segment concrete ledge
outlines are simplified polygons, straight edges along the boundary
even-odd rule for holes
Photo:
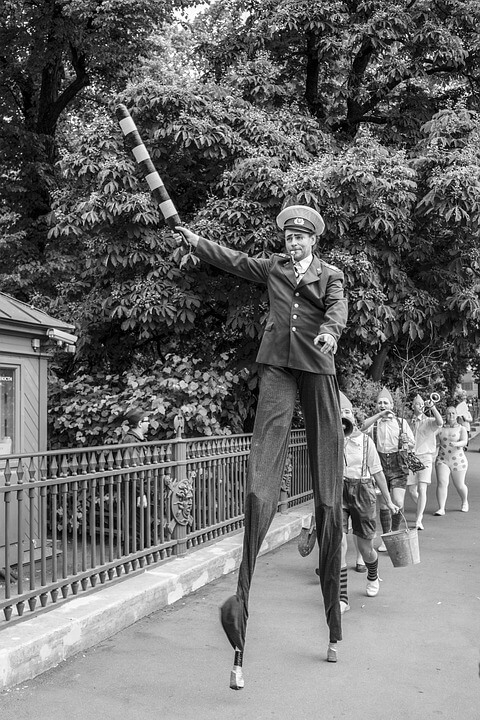
[[[41,615],[5,628],[0,634],[0,691],[41,674],[79,652],[91,647],[110,637],[139,619],[175,602],[216,579],[237,569],[241,560],[243,532],[190,553],[182,558],[174,559],[160,566],[146,568],[144,572],[88,595],[81,595]],[[303,507],[276,516],[259,553],[265,554],[298,536],[304,523],[310,518],[312,512]]]

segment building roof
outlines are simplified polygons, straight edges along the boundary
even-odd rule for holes
[[[4,293],[0,293],[0,328],[20,326],[39,330],[53,328],[64,330],[68,333],[75,329],[73,324],[64,322],[54,318],[43,312]]]

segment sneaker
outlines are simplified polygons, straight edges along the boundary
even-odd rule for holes
[[[355,568],[354,568],[356,572],[361,573],[365,573],[367,570],[365,564],[361,563],[356,563]]]
[[[435,513],[434,511],[434,516],[444,516],[445,514],[445,510],[441,509],[438,509]]]
[[[349,603],[342,600],[340,600],[340,610],[342,615],[351,609]]]
[[[466,501],[462,504],[461,509],[461,511],[464,512],[468,512],[469,510],[469,505],[468,501]]]
[[[329,643],[327,651],[327,661],[329,662],[336,663],[337,661],[337,644],[335,643]]]
[[[384,543],[382,542],[378,548],[377,547],[377,552],[387,552],[387,549]]]
[[[366,590],[366,595],[369,597],[374,597],[378,594],[380,585],[379,580],[378,576],[375,580],[371,580],[367,581]]]

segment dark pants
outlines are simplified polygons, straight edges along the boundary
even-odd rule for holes
[[[341,640],[341,620],[339,600],[342,530],[343,433],[340,416],[336,377],[264,365],[248,467],[245,504],[245,530],[242,561],[239,572],[237,595],[241,617],[239,618],[240,650],[244,650],[250,586],[258,553],[277,510],[283,473],[289,445],[291,424],[298,389],[304,418],[313,490],[317,537],[319,550],[319,575],[331,641]]]

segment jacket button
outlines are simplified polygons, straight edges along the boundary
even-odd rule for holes
[[[292,327],[292,332],[296,332],[296,327]]]
[[[294,305],[295,308],[298,308],[299,306],[298,302],[297,304],[296,302]]]
[[[293,295],[295,295],[295,297],[299,297],[299,293],[297,292]]]
[[[297,319],[297,315],[293,315],[293,317],[292,315],[293,319]]]

